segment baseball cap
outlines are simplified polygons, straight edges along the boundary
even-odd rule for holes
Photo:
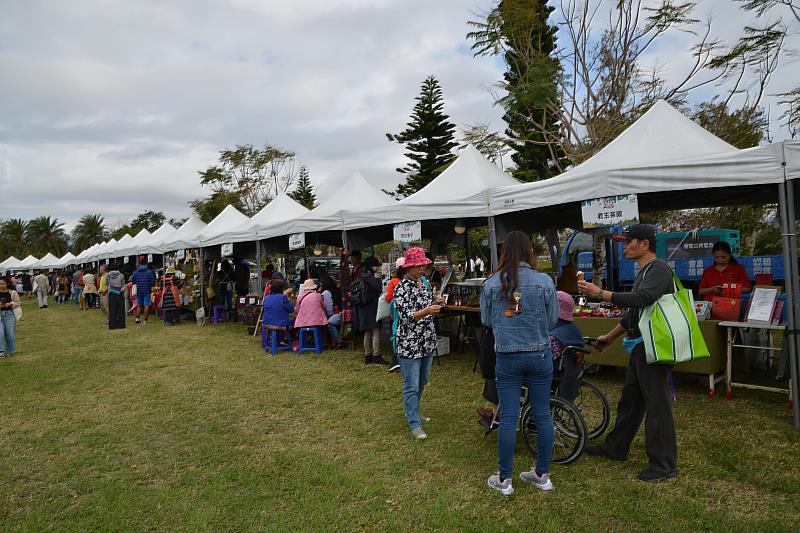
[[[620,235],[612,235],[612,239],[622,242],[625,242],[636,239],[641,240],[648,240],[655,247],[656,235],[655,227],[650,225],[640,224],[636,224],[627,228],[627,230]]]

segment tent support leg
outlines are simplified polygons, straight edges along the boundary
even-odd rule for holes
[[[495,220],[493,216],[488,216],[488,223],[489,233],[488,237],[489,245],[490,250],[491,272],[494,272],[496,268],[498,263],[497,246],[497,241]]]
[[[788,342],[788,351],[791,373],[791,386],[793,421],[794,427],[800,427],[800,398],[798,398],[798,381],[800,381],[800,346],[798,346],[798,321],[800,309],[800,291],[798,285],[797,238],[795,231],[795,225],[796,217],[794,208],[793,185],[790,181],[786,180],[779,187],[779,205],[784,252],[785,268],[785,289],[787,301],[787,327],[784,338],[784,342]]]
[[[261,255],[260,242],[257,237],[255,242],[256,246],[256,252],[257,274],[258,272],[257,281],[257,287],[258,289],[257,294],[262,294],[263,288],[262,288],[261,263]]]
[[[201,307],[205,308],[206,306],[205,280],[204,260],[203,248],[201,247],[199,250],[200,281],[201,286],[200,290],[201,300]]]

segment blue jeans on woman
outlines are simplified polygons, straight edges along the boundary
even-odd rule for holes
[[[16,352],[15,335],[16,318],[12,309],[8,309],[0,311],[0,352],[3,352],[12,354]]]
[[[415,359],[403,358],[399,358],[400,369],[403,379],[403,396],[406,418],[410,429],[412,430],[421,426],[421,417],[419,408],[419,404],[424,388],[428,381],[430,374],[433,357],[432,354],[424,357]]]
[[[497,390],[499,398],[500,422],[498,437],[499,474],[502,479],[511,478],[513,471],[513,460],[516,443],[516,429],[520,411],[521,387],[524,380],[527,384],[529,401],[531,405],[533,418],[537,431],[537,446],[536,473],[540,475],[549,472],[553,443],[553,425],[549,406],[550,401],[553,366],[550,349],[538,352],[497,353],[495,373]]]

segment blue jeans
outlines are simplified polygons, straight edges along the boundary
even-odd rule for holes
[[[549,408],[553,367],[550,349],[538,352],[497,353],[495,370],[500,412],[500,424],[498,434],[498,452],[500,477],[504,479],[513,476],[513,460],[516,443],[516,428],[520,412],[521,387],[524,379],[528,387],[528,395],[532,410],[532,414],[537,430],[537,448],[536,471],[540,475],[549,472],[553,443],[553,425]]]
[[[72,296],[72,302],[77,305],[80,301],[81,295],[84,287],[74,286],[74,288]]]
[[[0,352],[15,353],[16,351],[15,334],[16,318],[12,309],[9,309],[0,311],[0,337]]]
[[[430,374],[433,357],[432,354],[418,359],[399,358],[399,362],[403,381],[403,398],[406,418],[410,429],[412,430],[421,426],[421,417],[419,408],[419,404],[424,388],[428,381]]]
[[[329,323],[327,326],[328,331],[331,338],[336,342],[340,342],[340,335],[337,326],[334,324]]]

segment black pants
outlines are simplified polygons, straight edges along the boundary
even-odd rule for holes
[[[562,357],[560,375],[560,379],[558,385],[558,396],[570,402],[574,402],[578,394],[580,382],[579,378],[580,370],[576,364],[575,354],[567,351]]]
[[[108,297],[109,329],[124,329],[126,323],[125,300],[125,296],[122,294],[116,294],[109,292]]]
[[[603,445],[608,454],[616,458],[623,459],[627,458],[631,445],[644,417],[645,421],[645,443],[650,468],[660,472],[669,473],[677,471],[677,446],[675,425],[672,410],[672,399],[668,383],[668,376],[673,367],[669,365],[647,365],[644,344],[639,344],[634,350],[631,356],[617,410],[616,422]]]

